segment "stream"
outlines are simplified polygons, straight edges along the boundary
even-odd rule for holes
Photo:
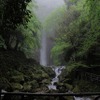
[[[51,31],[49,32],[51,33],[45,31],[44,26],[42,30],[41,28],[41,32],[42,34],[40,40],[40,46],[41,44],[40,52],[39,61],[40,59],[40,64],[44,66],[49,66],[53,64],[52,61],[52,59],[50,59],[50,55],[52,47],[51,44],[52,44],[55,42],[50,40],[52,39],[47,37],[49,36],[53,37],[54,35],[55,34]],[[64,2],[66,1],[64,0],[59,0],[59,3],[58,0],[36,0],[38,7],[37,11],[36,9],[36,14],[38,17],[41,23],[43,24],[47,18],[47,16],[58,8],[65,4]],[[60,76],[63,68],[64,70],[64,66],[51,66],[52,70],[55,72],[55,76],[51,81],[51,82],[48,86],[49,90],[57,90],[56,84],[55,83],[59,82],[59,74]],[[87,97],[74,97],[73,96],[74,100],[93,100]],[[50,28],[50,30],[53,30],[51,28]],[[69,0],[66,0],[67,1]]]
[[[57,90],[55,83],[59,82],[59,78],[58,78],[60,74],[61,76],[62,71],[65,67],[64,66],[60,66],[54,67],[51,66],[52,69],[55,73],[55,77],[52,79],[51,84],[48,85],[49,90]],[[93,100],[91,98],[87,97],[74,97],[76,96],[72,97],[75,99],[73,100]],[[69,92],[71,92],[70,89]]]
[[[48,85],[49,91],[51,89],[56,90],[56,87],[55,82],[56,84],[59,80],[58,76],[61,74],[62,70],[63,69],[66,67],[62,66],[58,66],[60,67],[58,67],[53,68],[52,66],[52,69],[55,73],[56,76],[53,78],[50,85]]]

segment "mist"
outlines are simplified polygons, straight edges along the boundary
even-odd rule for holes
[[[65,4],[64,0],[36,0],[37,6],[38,6],[36,10],[36,14],[41,23],[43,24],[49,15],[58,8],[64,5]],[[40,64],[45,66],[49,65],[49,66],[53,64],[53,61],[51,57],[50,58],[51,53],[50,55],[51,49],[53,46],[53,42],[55,42],[51,40],[48,36],[48,33],[46,33],[44,29],[44,27],[41,31],[42,35],[41,33],[40,46],[41,44],[40,53],[40,57],[39,61],[40,59]],[[53,34],[52,35],[54,34],[50,33],[49,34]]]
[[[40,21],[43,22],[44,22],[47,16],[53,11],[57,8],[63,5],[64,5],[64,0],[36,0],[36,1],[38,8],[36,10],[36,14]]]

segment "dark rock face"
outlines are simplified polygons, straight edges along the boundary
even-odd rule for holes
[[[52,69],[51,67],[44,67],[45,72],[47,72],[51,79],[54,77],[55,77],[55,73]]]
[[[47,91],[47,84],[51,83],[50,82],[50,78],[49,78],[50,76],[49,75],[53,76],[51,75],[53,74],[48,74],[48,68],[45,69],[41,66],[33,59],[27,59],[25,55],[23,55],[25,54],[19,51],[8,51],[4,50],[6,51],[0,51],[0,88],[1,88],[7,91],[19,91],[32,92],[36,92]]]

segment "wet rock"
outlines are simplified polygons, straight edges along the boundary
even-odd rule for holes
[[[51,76],[53,75],[53,71],[49,71],[51,70],[53,70],[49,68],[49,70],[48,69],[47,67],[46,69],[39,65],[34,59],[26,58],[25,54],[19,51],[10,51],[4,50],[6,51],[0,51],[0,84],[1,88],[6,90],[8,91],[12,90],[10,91],[15,91],[15,90],[19,91],[34,92],[35,92],[37,88],[40,88],[42,92],[43,86],[44,88],[46,87],[47,89],[47,85],[50,81],[50,74]]]
[[[50,79],[51,78],[55,77],[55,72],[53,71],[51,67],[44,67],[45,72],[49,75]]]
[[[17,83],[11,83],[12,88],[11,86],[12,90],[16,91],[14,90],[20,90],[18,91],[22,90],[23,86],[21,84]]]
[[[42,79],[42,84],[48,85],[49,83],[50,85],[50,80],[46,79],[44,79],[43,81]]]
[[[43,87],[41,88],[37,88],[35,91],[35,93],[48,93],[49,91],[48,87]]]
[[[63,70],[62,68],[62,72],[60,76],[59,75],[59,79],[60,81],[64,81],[66,79],[68,71],[67,73],[67,71],[66,66]]]
[[[76,85],[72,91],[76,93],[80,92],[80,90],[79,86]]]
[[[61,83],[57,83],[57,90],[62,93],[67,92],[68,92],[68,89],[65,84]]]
[[[28,83],[24,83],[23,87],[23,91],[27,92],[31,90],[32,86],[32,85]]]
[[[19,82],[24,81],[24,77],[23,74],[19,74],[21,75],[12,76],[11,79],[11,81],[21,83]]]

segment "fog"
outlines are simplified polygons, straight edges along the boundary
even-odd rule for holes
[[[39,19],[41,23],[44,23],[49,14],[51,14],[51,12],[55,10],[55,9],[60,7],[60,6],[64,5],[64,0],[36,0],[36,1],[38,8],[36,10],[36,14]],[[50,56],[51,49],[53,46],[53,42],[50,38],[46,37],[49,35],[43,30],[45,29],[42,29],[41,32],[42,33],[40,43],[41,43],[40,46],[41,44],[40,53],[40,64],[45,66],[50,65],[54,64],[53,63],[52,58]]]
[[[61,6],[64,4],[64,0],[36,0],[38,8],[36,9],[36,13],[41,22],[45,22],[44,21],[46,18],[52,11]]]

